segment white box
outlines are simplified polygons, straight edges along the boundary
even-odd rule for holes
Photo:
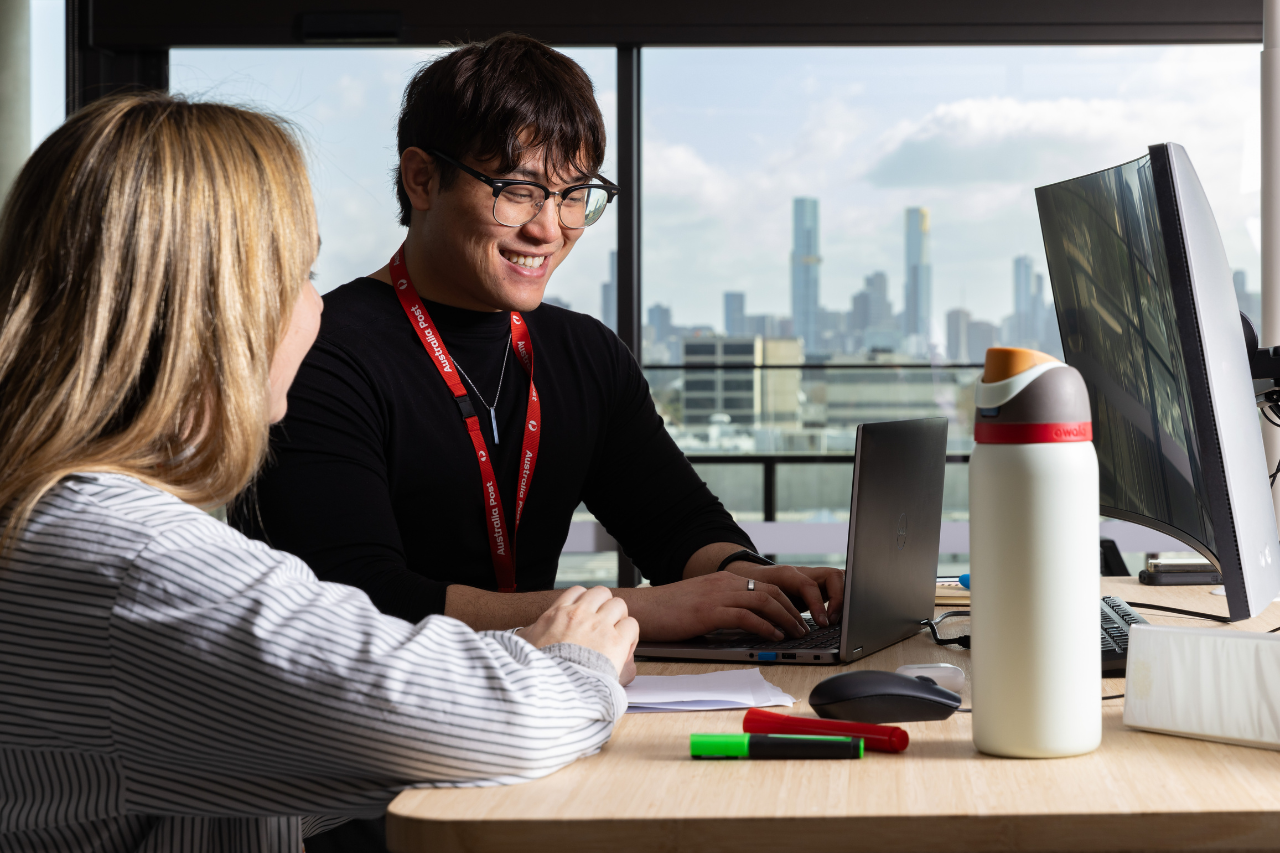
[[[1129,726],[1163,733],[1263,748],[1280,749],[1280,635],[1244,632],[1228,629],[1188,628],[1134,624],[1130,634],[1125,692],[1124,723]]]

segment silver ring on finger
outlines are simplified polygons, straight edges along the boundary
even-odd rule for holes
[[[755,591],[755,583],[754,579],[748,579],[748,583],[747,590],[750,591]]]

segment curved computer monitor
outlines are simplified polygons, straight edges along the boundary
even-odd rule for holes
[[[1104,515],[1148,526],[1181,540],[1221,570],[1232,620],[1258,615],[1280,592],[1280,551],[1259,422],[1231,271],[1208,200],[1183,147],[1173,143],[1151,146],[1147,156],[1104,171],[1037,189],[1036,196],[1066,361],[1081,372],[1089,390],[1100,475],[1100,511]]]

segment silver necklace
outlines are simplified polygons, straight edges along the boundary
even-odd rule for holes
[[[456,360],[454,358],[454,363],[460,374],[464,377],[484,406],[489,410],[491,417],[491,423],[495,445],[499,443],[498,430],[496,418],[496,408],[505,374],[505,369],[511,347],[511,339],[510,334],[504,352],[504,358],[498,387],[495,393],[493,406],[489,406],[484,400],[478,389]]]

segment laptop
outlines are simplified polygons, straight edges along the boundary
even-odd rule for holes
[[[855,661],[918,633],[924,620],[933,619],[946,453],[947,421],[944,417],[864,424],[857,427],[842,620],[825,630],[809,620],[811,632],[804,637],[773,642],[742,630],[723,630],[682,642],[641,642],[634,651],[638,658],[805,664],[831,664]]]

